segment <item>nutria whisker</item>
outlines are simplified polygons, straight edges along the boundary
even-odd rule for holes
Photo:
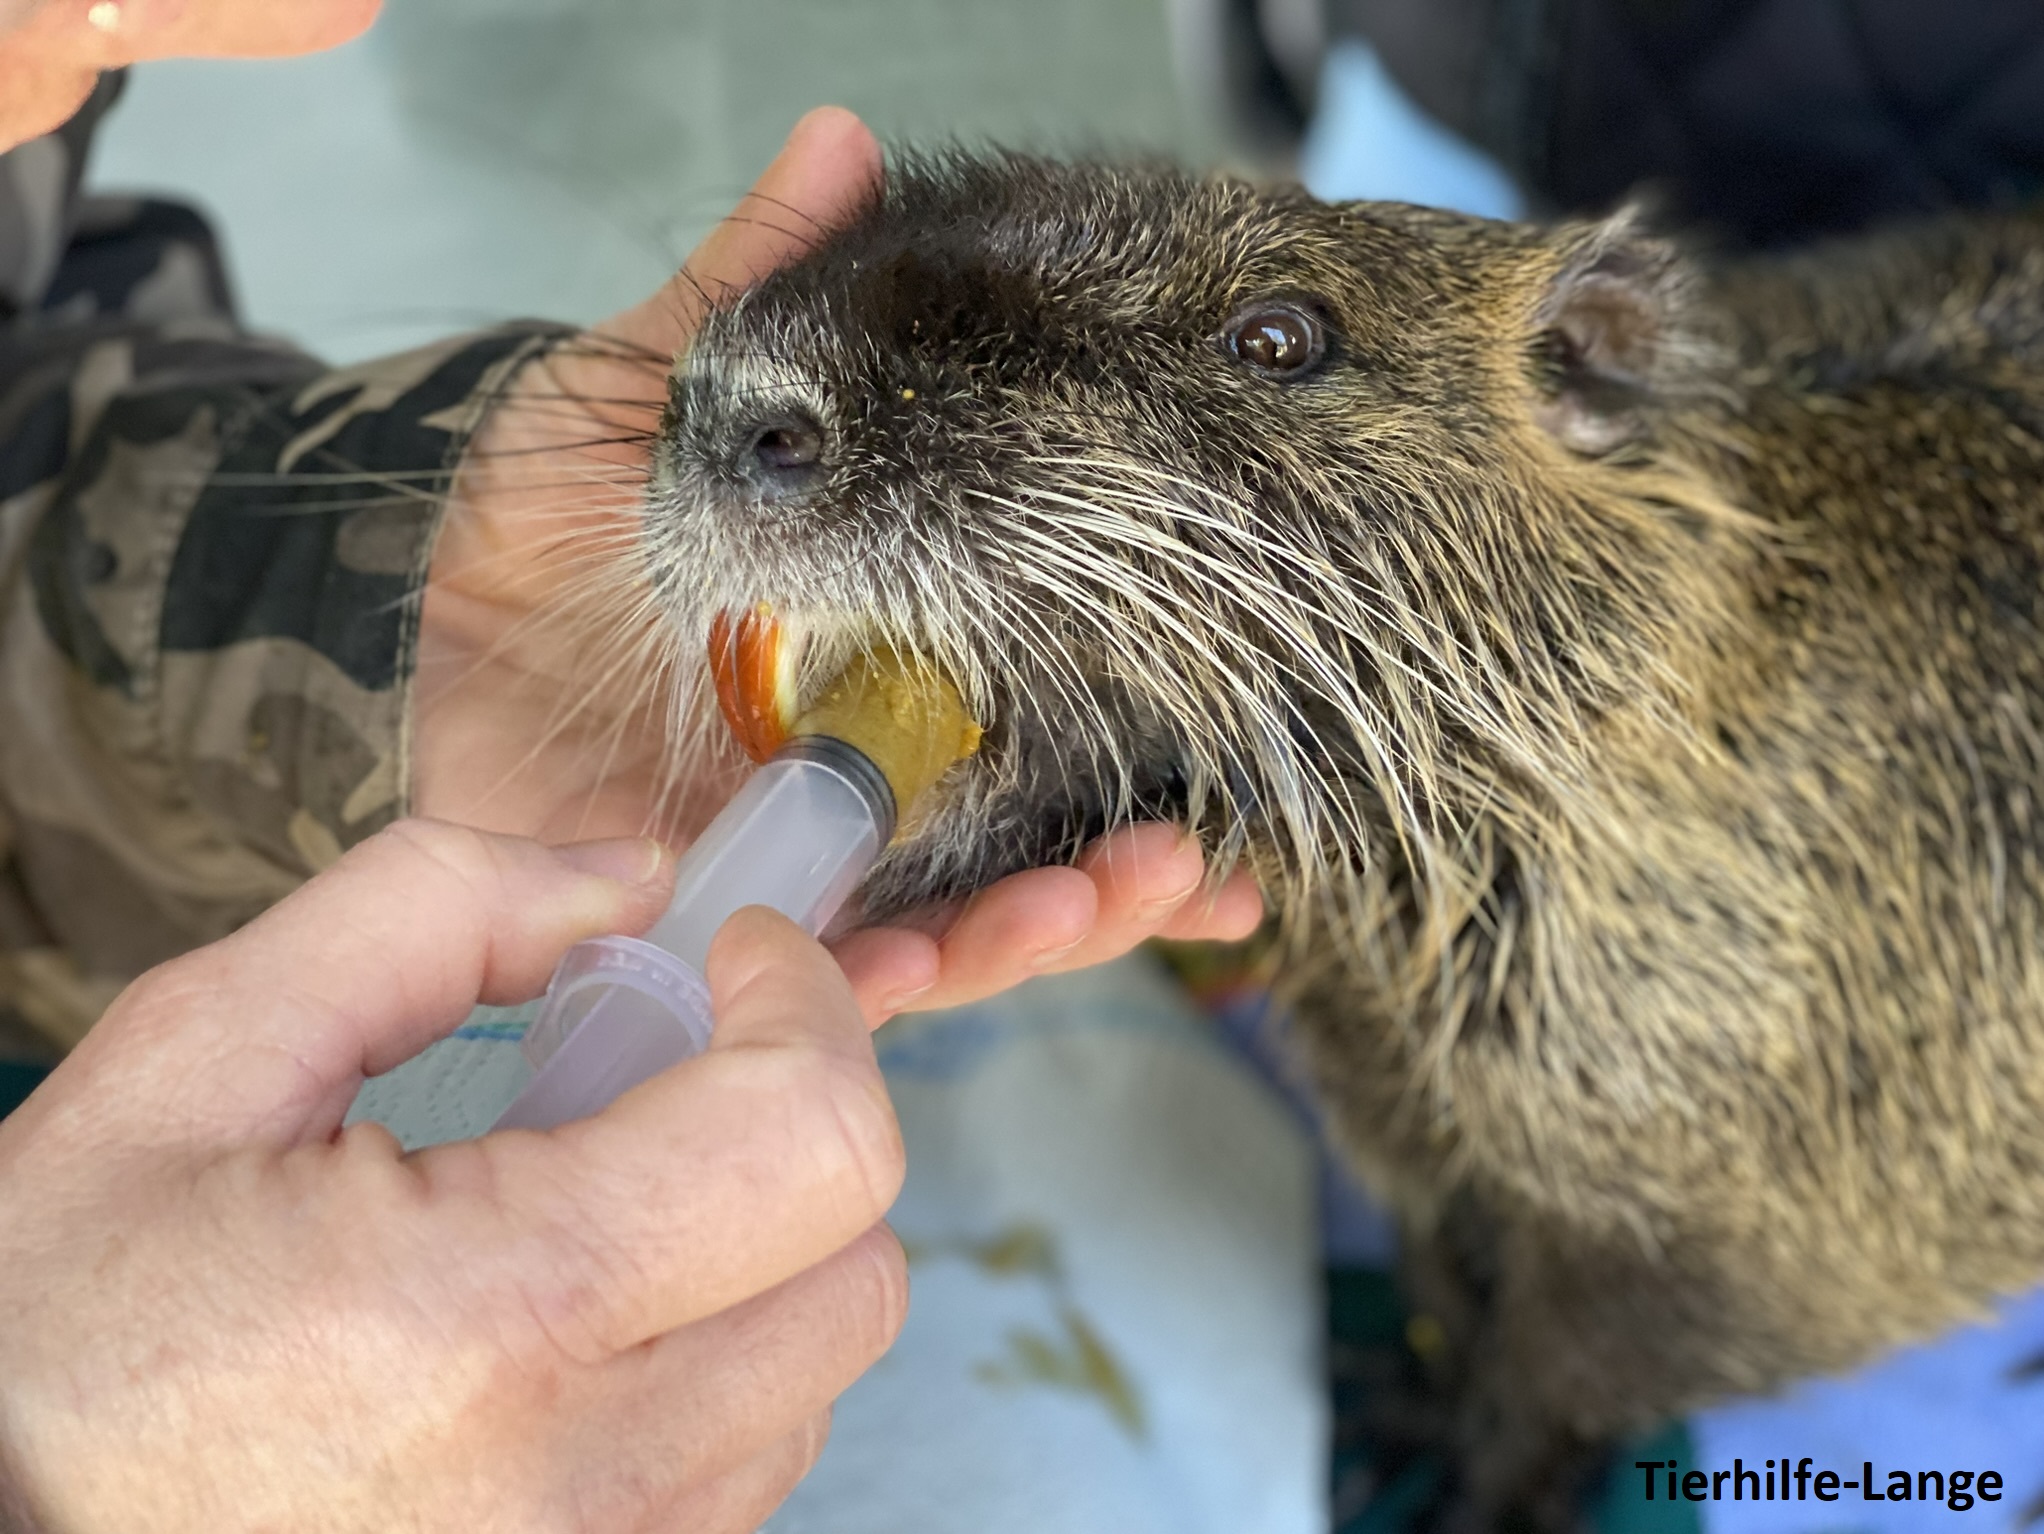
[[[1453,1396],[1450,1491],[1473,1528],[1564,1509],[1608,1440],[1703,1401],[1854,1363],[2044,1277],[2044,350],[2044,220],[1957,221],[1784,258],[1712,267],[1646,229],[1637,213],[1547,229],[1132,167],[948,155],[900,158],[876,202],[714,314],[674,371],[652,456],[632,614],[672,634],[677,754],[720,750],[681,684],[716,612],[767,600],[806,632],[805,675],[882,641],[942,664],[989,730],[982,752],[940,785],[863,891],[871,916],[959,896],[1143,814],[1183,821],[1219,863],[1245,860],[1270,892],[1293,1028],[1344,1154],[1398,1209],[1413,1297],[1443,1328],[1437,1383]],[[793,475],[741,461],[774,412],[799,413],[809,454]],[[1229,339],[1239,316],[1279,314],[1296,345],[1258,350]]]

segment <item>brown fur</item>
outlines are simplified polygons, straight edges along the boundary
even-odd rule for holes
[[[690,644],[719,607],[770,599],[808,625],[815,672],[875,635],[923,648],[955,671],[990,727],[987,747],[882,867],[871,895],[894,907],[976,886],[1135,813],[1173,813],[1263,872],[1287,930],[1299,1034],[1345,1151],[1400,1210],[1416,1297],[1446,1327],[1463,1521],[1563,1523],[1596,1444],[1686,1406],[1854,1362],[1955,1322],[2044,1274],[2044,224],[1958,221],[1730,271],[1702,271],[1627,221],[1545,230],[1142,171],[956,159],[900,167],[883,202],[715,320],[677,373],[647,535],[655,582]],[[1241,304],[1274,294],[1317,306],[1332,338],[1326,363],[1295,381],[1255,375],[1215,342]],[[740,461],[757,423],[795,410],[828,441],[813,484],[760,491]]]

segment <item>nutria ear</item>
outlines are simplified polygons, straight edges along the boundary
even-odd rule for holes
[[[1672,246],[1640,232],[1630,211],[1597,226],[1564,229],[1557,236],[1563,260],[1535,313],[1532,371],[1538,392],[1534,410],[1536,422],[1570,450],[1595,457],[1645,435],[1656,396],[1680,379],[1685,361],[1684,297],[1690,281]]]

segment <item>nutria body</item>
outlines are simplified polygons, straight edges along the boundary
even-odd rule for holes
[[[875,878],[876,901],[909,905],[1060,854],[1115,817],[1169,812],[1261,869],[1287,930],[1300,1040],[1349,1157],[1400,1209],[1416,1296],[1445,1327],[1465,1522],[1565,1522],[1572,1479],[1597,1443],[1677,1409],[1851,1363],[1965,1317],[2044,1274],[2044,222],[1954,222],[1738,269],[1705,271],[1624,221],[1546,229],[1141,172],[1001,159],[898,167],[883,202],[713,320],[677,373],[657,459],[647,547],[680,633],[702,635],[716,609],[767,600],[809,625],[815,671],[877,635],[936,656],[960,678],[989,734]]]

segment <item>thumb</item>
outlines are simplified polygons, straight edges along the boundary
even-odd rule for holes
[[[112,51],[110,63],[174,57],[266,57],[299,55],[333,48],[362,34],[376,18],[382,0],[297,0],[281,5],[275,0],[213,0],[200,5],[181,0],[116,0],[118,7],[103,38]]]
[[[202,1138],[290,1142],[327,1137],[337,1128],[363,1078],[392,1068],[458,1023],[477,1002],[507,1004],[536,996],[567,946],[598,933],[643,930],[660,910],[672,882],[672,858],[655,842],[635,839],[556,848],[439,822],[413,820],[383,830],[236,934],[149,972],[126,991],[65,1066],[144,1115]]]
[[[764,1292],[838,1251],[881,1219],[900,1189],[904,1170],[901,1138],[862,1014],[843,974],[823,947],[778,913],[753,906],[731,916],[711,945],[705,969],[717,1024],[708,1051],[637,1086],[594,1115],[545,1132],[509,1131],[421,1152],[415,1167],[428,1186],[488,1191],[492,1223],[462,1240],[472,1272],[524,1270],[525,1302],[584,1356],[610,1355]]]
[[[781,150],[739,204],[697,247],[676,277],[652,297],[597,328],[666,358],[684,349],[708,308],[805,252],[877,194],[882,178],[882,153],[871,131],[850,111],[828,106],[811,109],[795,126]]]

